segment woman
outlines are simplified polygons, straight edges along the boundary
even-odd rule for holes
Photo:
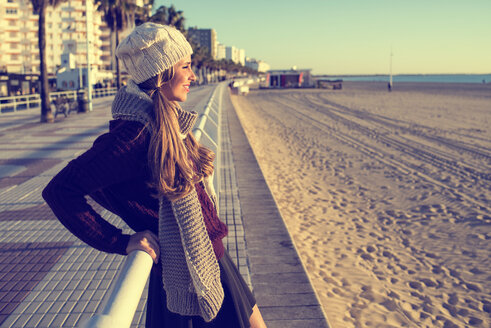
[[[197,113],[182,110],[178,103],[186,100],[190,83],[196,79],[191,67],[192,48],[181,33],[174,28],[153,23],[146,23],[135,28],[132,33],[119,44],[116,53],[131,78],[115,97],[112,107],[113,119],[110,123],[109,132],[99,137],[88,151],[68,164],[44,189],[43,196],[63,225],[83,241],[99,250],[112,253],[127,254],[135,250],[142,250],[148,253],[155,262],[151,272],[147,306],[146,327],[265,327],[254,298],[223,246],[222,239],[227,233],[227,227],[218,219],[216,198],[212,183],[214,153],[196,141],[191,132]],[[136,233],[128,235],[103,219],[85,200],[86,194],[105,208],[121,217]]]

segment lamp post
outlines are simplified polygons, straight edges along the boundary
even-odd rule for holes
[[[91,73],[90,52],[90,44],[91,42],[89,36],[89,9],[88,11],[89,3],[91,1],[86,1],[86,36],[87,58],[87,76],[88,98],[88,107],[89,111],[93,111],[92,102],[92,92],[91,77]]]

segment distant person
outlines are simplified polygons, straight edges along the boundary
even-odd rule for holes
[[[224,247],[222,240],[227,234],[227,226],[218,219],[217,201],[212,182],[214,153],[197,142],[191,131],[198,113],[183,110],[178,103],[186,100],[190,85],[196,78],[191,67],[192,48],[183,35],[175,28],[152,23],[145,23],[135,28],[118,46],[116,53],[131,78],[118,92],[112,104],[113,119],[109,126],[109,132],[100,136],[89,150],[71,162],[51,180],[43,192],[43,197],[64,226],[87,244],[101,251],[125,255],[136,250],[146,251],[154,261],[149,283],[146,319],[146,327],[201,327],[265,327],[254,297]],[[85,200],[86,196],[118,215],[136,232],[129,235],[105,220]]]
[[[387,84],[388,91],[391,92],[392,88],[392,86],[390,82]]]

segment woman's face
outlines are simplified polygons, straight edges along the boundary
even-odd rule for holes
[[[174,65],[174,77],[170,81],[170,82],[163,86],[163,93],[166,98],[170,101],[176,101],[183,102],[187,99],[187,95],[189,91],[190,83],[196,80],[196,77],[194,73],[191,68],[191,56],[187,56],[182,59]]]

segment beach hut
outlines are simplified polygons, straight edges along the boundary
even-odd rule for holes
[[[267,72],[266,85],[267,88],[303,88],[314,87],[313,80],[311,74],[311,69],[299,69],[293,68],[289,70],[271,70]]]

